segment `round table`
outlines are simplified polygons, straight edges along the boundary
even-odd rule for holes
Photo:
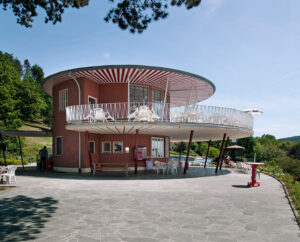
[[[251,182],[248,182],[248,186],[251,187],[256,187],[260,186],[260,183],[256,181],[256,167],[259,165],[264,165],[264,163],[248,162],[246,163],[250,165],[251,165],[252,169],[252,171]]]

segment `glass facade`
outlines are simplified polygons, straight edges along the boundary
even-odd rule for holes
[[[164,157],[164,138],[160,138],[152,137],[151,152],[152,159],[153,158],[160,158]]]

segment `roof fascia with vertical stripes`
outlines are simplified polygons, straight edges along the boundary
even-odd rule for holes
[[[100,84],[111,83],[128,83],[128,79],[131,84],[148,85],[162,89],[166,88],[167,79],[169,79],[168,88],[170,95],[170,101],[172,105],[178,106],[196,103],[207,99],[214,94],[216,87],[211,81],[201,76],[191,73],[179,70],[162,67],[138,65],[107,65],[103,66],[95,66],[71,69],[56,73],[47,77],[43,84],[43,88],[48,94],[52,96],[52,90],[55,85],[59,83],[70,79],[69,74],[70,72],[74,77],[78,78],[82,77],[87,78]]]

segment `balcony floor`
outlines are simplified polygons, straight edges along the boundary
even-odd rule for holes
[[[67,124],[66,129],[68,130],[93,133],[102,134],[135,134],[137,128],[139,129],[139,133],[142,134],[169,136],[173,142],[182,141],[188,141],[191,130],[194,130],[193,141],[206,141],[210,139],[213,140],[221,140],[225,132],[231,139],[235,139],[247,137],[253,135],[253,130],[251,130],[234,126],[213,124],[199,123],[187,123],[153,122],[112,122],[104,123],[100,122],[98,123],[89,123]]]

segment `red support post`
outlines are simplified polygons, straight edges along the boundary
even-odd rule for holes
[[[226,133],[224,133],[220,149],[219,157],[218,157],[216,166],[215,173],[219,172],[218,171],[219,163],[222,157],[222,153],[225,139],[226,137]]]
[[[207,160],[209,152],[211,141],[210,139],[208,143],[208,148],[206,153],[206,157],[205,161],[204,168],[206,168]]]
[[[228,146],[229,140],[230,137],[228,136],[226,141],[225,146],[223,150],[221,162],[219,170],[221,170],[222,169],[222,165],[225,157],[226,151]]]
[[[136,143],[135,148],[136,146],[135,153],[135,175],[137,175],[137,168],[138,154],[138,141],[139,129],[136,129]]]
[[[188,148],[187,152],[185,165],[184,169],[184,173],[185,175],[187,171],[189,168],[189,164],[188,160],[189,162],[189,157],[191,146],[193,135],[193,130],[191,130],[189,141]]]

